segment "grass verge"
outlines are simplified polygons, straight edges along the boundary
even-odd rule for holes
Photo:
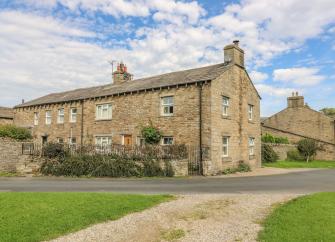
[[[263,222],[264,228],[260,233],[258,239],[259,241],[272,242],[293,241],[297,242],[316,241],[335,241],[335,192],[331,193],[321,193],[300,197],[276,208],[274,212]]]
[[[14,177],[21,176],[19,174],[15,173],[4,172],[0,172],[0,177]]]
[[[280,161],[272,163],[263,163],[262,165],[265,167],[286,168],[335,168],[335,161],[325,161],[313,160],[315,161],[308,162],[308,163],[304,161]]]
[[[0,241],[39,241],[52,239],[68,233],[80,230],[90,225],[110,220],[115,220],[129,213],[141,211],[162,202],[170,200],[173,196],[165,195],[129,195],[105,193],[0,193]]]

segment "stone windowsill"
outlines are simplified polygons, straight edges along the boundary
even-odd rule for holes
[[[95,119],[96,122],[105,121],[111,121],[113,119]]]
[[[251,160],[255,159],[255,155],[249,155],[249,160]]]
[[[222,113],[221,117],[222,115],[222,119],[226,119],[231,120],[231,116],[229,115],[223,115]]]
[[[222,162],[232,162],[232,157],[222,157]]]

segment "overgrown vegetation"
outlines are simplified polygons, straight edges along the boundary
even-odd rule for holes
[[[304,158],[297,149],[291,149],[293,150],[289,150],[287,153],[287,159],[285,160],[292,161],[304,161]]]
[[[297,148],[301,156],[303,156],[306,162],[308,162],[312,159],[313,159],[317,152],[317,151],[321,149],[321,148],[315,140],[309,139],[303,139],[299,141],[298,144]]]
[[[151,207],[165,201],[169,201],[172,197],[168,195],[133,195],[102,193],[0,193],[0,242],[18,241],[22,242],[41,241],[48,241],[63,235],[83,229],[94,224],[117,219],[133,212],[138,212]]]
[[[335,241],[335,193],[321,193],[305,196],[292,200],[287,203],[276,208],[274,212],[264,221],[264,229],[260,232],[258,240],[268,242],[275,242],[292,241],[296,242],[317,241]]]
[[[276,162],[279,158],[277,154],[270,145],[266,144],[262,144],[261,148],[262,158],[262,163],[271,163]]]
[[[25,140],[30,139],[32,138],[31,134],[29,130],[25,128],[14,126],[16,125],[7,124],[9,125],[0,125],[0,137],[4,137],[11,138],[17,140]]]
[[[242,161],[240,161],[237,167],[228,168],[223,170],[222,173],[224,175],[233,174],[239,172],[243,173],[244,172],[250,172],[251,170],[250,166]]]
[[[63,145],[50,143],[43,148],[43,156],[45,157],[45,161],[41,164],[40,172],[45,175],[64,176],[82,176],[105,177],[141,177],[146,176],[150,177],[155,176],[166,176],[170,177],[174,176],[174,171],[172,166],[170,160],[161,161],[153,157],[151,153],[146,157],[142,156],[130,156],[121,153],[119,154],[114,153],[110,154],[88,153],[80,153],[70,154],[71,151],[64,146]]]
[[[267,143],[284,144],[289,144],[288,138],[286,137],[274,136],[270,134],[267,133],[263,135],[262,136],[261,138],[262,142]]]
[[[158,144],[160,141],[162,137],[162,135],[158,128],[154,127],[152,123],[150,123],[150,125],[142,127],[141,133],[143,138],[144,138],[146,144]]]

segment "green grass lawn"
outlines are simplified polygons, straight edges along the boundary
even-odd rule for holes
[[[263,163],[262,165],[265,167],[287,168],[335,168],[335,161],[319,161],[316,160],[308,162],[302,161],[280,161],[273,163]]]
[[[72,232],[82,229],[90,225],[110,220],[115,220],[129,213],[140,211],[153,206],[161,202],[170,200],[173,196],[165,195],[128,195],[105,193],[0,193],[0,241],[37,241],[48,240]]]
[[[12,173],[4,172],[0,172],[0,177],[13,177],[20,176],[16,173]]]
[[[278,207],[264,222],[264,230],[259,233],[259,241],[274,242],[292,241],[297,242],[320,241],[335,241],[335,192],[331,193],[320,193],[298,198]]]

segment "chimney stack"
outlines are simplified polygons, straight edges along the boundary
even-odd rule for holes
[[[292,96],[287,98],[288,108],[295,108],[304,107],[305,105],[304,98],[303,96],[299,96],[298,92],[292,92]]]
[[[128,72],[127,71],[127,66],[122,62],[117,64],[117,70],[113,72],[113,84],[121,84],[128,81],[132,80],[132,75]]]
[[[238,65],[242,67],[244,67],[244,52],[239,46],[239,40],[234,40],[233,43],[228,45],[224,47],[224,62],[227,63],[233,63]]]

